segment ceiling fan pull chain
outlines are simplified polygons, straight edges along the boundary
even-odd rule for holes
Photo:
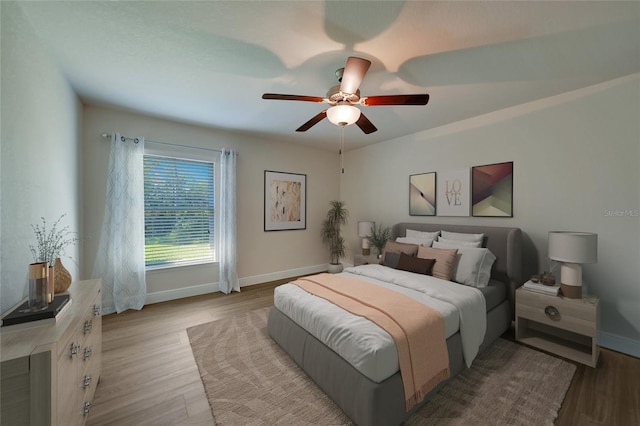
[[[341,133],[340,148],[339,152],[341,164],[341,173],[344,174],[344,131],[345,125],[341,126]]]

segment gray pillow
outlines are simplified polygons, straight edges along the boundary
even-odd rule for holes
[[[400,255],[400,253],[387,252],[384,256],[383,263],[381,263],[385,266],[390,267],[396,269],[399,261]]]

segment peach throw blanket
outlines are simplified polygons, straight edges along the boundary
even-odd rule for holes
[[[427,393],[443,380],[449,377],[448,353],[445,340],[444,319],[439,312],[404,295],[380,286],[353,278],[325,273],[298,279],[292,283],[312,294],[327,300],[352,313],[366,318],[375,323],[389,333],[396,343],[401,375],[403,380],[407,412],[422,400]]]

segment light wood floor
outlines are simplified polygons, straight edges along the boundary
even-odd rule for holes
[[[137,425],[212,425],[213,421],[202,383],[190,348],[186,328],[273,304],[273,289],[282,282],[275,282],[243,288],[242,292],[225,295],[218,293],[145,306],[141,311],[130,311],[117,315],[108,315],[103,318],[103,341],[102,374],[87,423],[88,426],[107,425],[130,426]],[[627,426],[640,425],[640,359],[603,349],[597,369],[579,365],[559,414],[556,426],[592,425]],[[513,329],[503,336],[513,340]]]

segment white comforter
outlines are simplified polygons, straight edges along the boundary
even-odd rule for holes
[[[337,353],[364,375],[375,382],[379,383],[397,372],[399,368],[396,346],[391,336],[381,328],[369,320],[352,314],[324,299],[315,296],[292,284],[286,284],[276,288],[274,294],[274,304],[282,312]],[[365,265],[346,269],[343,274],[395,290],[439,311],[444,317],[446,339],[460,330],[465,364],[470,367],[478,352],[486,331],[486,310],[484,297],[478,289],[423,275],[393,269],[379,265]]]

